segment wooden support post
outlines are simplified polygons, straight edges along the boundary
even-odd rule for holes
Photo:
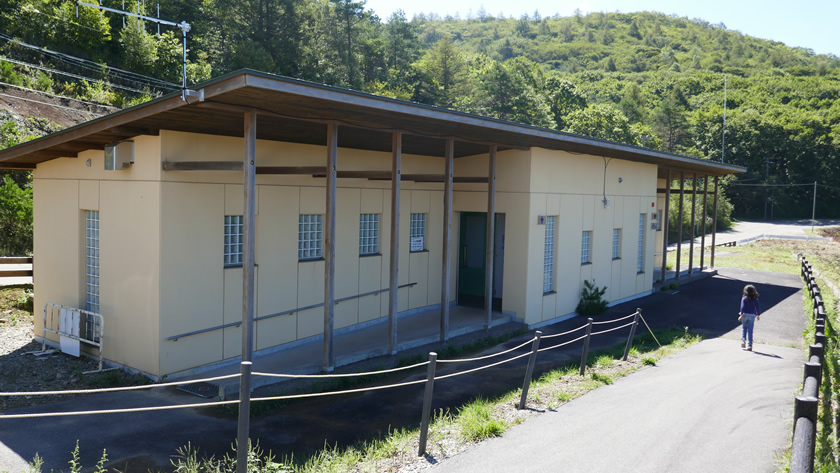
[[[323,368],[324,372],[331,372],[334,368],[334,314],[335,298],[334,294],[335,278],[335,247],[336,203],[337,159],[337,124],[330,122],[327,127],[326,202],[324,225],[324,249],[323,253],[325,262],[324,311],[324,351]]]
[[[449,315],[450,281],[451,274],[450,267],[451,248],[452,204],[453,201],[452,194],[454,167],[454,139],[447,139],[445,152],[444,189],[443,202],[444,206],[442,269],[441,311],[440,330],[440,340],[444,341],[448,340],[449,334]]]
[[[710,268],[714,268],[715,246],[716,232],[718,204],[718,193],[719,177],[715,175],[715,185],[714,196],[713,211],[712,234],[712,240],[710,260]]]
[[[696,172],[693,176],[692,192],[692,211],[690,229],[691,227],[690,236],[690,248],[688,270],[688,274],[690,277],[693,272],[694,246],[695,233],[696,213],[697,181]]]
[[[678,223],[677,221],[678,229],[677,252],[676,256],[675,279],[679,280],[681,265],[681,252],[682,230],[682,224],[684,213],[683,209],[684,205],[684,172],[680,171],[680,189]]]
[[[708,175],[704,177],[703,205],[702,212],[702,228],[701,243],[700,264],[701,272],[704,268],[705,246],[706,225],[708,205]]]
[[[491,145],[489,152],[488,189],[486,237],[485,290],[485,322],[484,326],[485,330],[489,330],[492,323],[493,270],[493,265],[495,226],[495,206],[497,145]]]
[[[249,431],[251,380],[251,372],[253,353],[254,321],[254,278],[255,256],[255,207],[256,195],[255,182],[256,160],[256,135],[257,115],[255,110],[245,114],[244,133],[243,180],[244,196],[243,223],[243,281],[242,304],[242,349],[238,430],[237,471],[241,473],[246,472],[247,456],[249,449]]]
[[[392,139],[391,205],[390,261],[388,329],[388,350],[391,355],[395,354],[397,349],[397,325],[398,303],[399,238],[400,216],[401,158],[402,131],[394,131]]]
[[[666,180],[665,193],[665,200],[663,212],[663,220],[662,224],[663,238],[662,262],[661,269],[661,281],[663,285],[665,284],[667,267],[668,238],[669,228],[669,221],[671,178],[671,172],[669,169]]]

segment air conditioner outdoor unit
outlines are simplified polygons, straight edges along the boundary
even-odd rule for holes
[[[118,170],[127,169],[134,163],[134,142],[129,140],[106,145],[105,150],[105,170]]]

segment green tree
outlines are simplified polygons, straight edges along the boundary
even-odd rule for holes
[[[465,91],[468,70],[464,54],[456,47],[447,36],[438,41],[435,47],[427,51],[417,67],[428,77],[429,85],[426,96],[427,102],[436,105],[449,108],[453,106],[456,100]]]
[[[619,103],[619,108],[631,122],[639,122],[644,120],[646,112],[645,102],[646,102],[641,89],[637,83],[632,82],[625,90],[620,102]]]
[[[609,104],[590,105],[584,109],[573,111],[567,117],[567,131],[577,134],[635,145],[639,145],[639,138],[633,135],[629,121],[619,109]]]
[[[33,220],[33,205],[31,184],[22,188],[7,174],[3,179],[3,184],[0,188],[0,255],[7,256],[20,256],[31,254],[32,250]]]
[[[574,111],[584,109],[587,105],[587,101],[585,96],[570,80],[562,78],[557,74],[553,74],[546,80],[544,88],[550,109],[557,129],[564,130],[567,126],[566,120],[568,115]]]
[[[537,65],[523,58],[512,59],[503,63],[485,58],[474,63],[472,73],[476,86],[476,94],[464,107],[467,111],[496,118],[537,126],[552,128],[556,126],[553,119],[550,107],[537,85],[542,85],[541,70]]]
[[[685,137],[687,123],[683,109],[673,97],[669,96],[662,100],[660,104],[654,112],[654,120],[657,131],[666,148],[670,152],[675,152]]]

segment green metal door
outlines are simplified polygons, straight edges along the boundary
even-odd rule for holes
[[[486,213],[461,212],[460,224],[458,290],[458,304],[467,306],[480,307],[484,306],[486,264]]]

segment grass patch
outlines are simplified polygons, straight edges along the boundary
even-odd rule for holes
[[[501,436],[506,429],[507,424],[503,421],[493,417],[491,410],[491,404],[486,400],[482,398],[478,398],[474,401],[458,411],[457,422],[461,429],[461,438],[466,441],[473,442],[477,442],[495,436]]]
[[[613,383],[613,379],[607,375],[596,372],[595,372],[590,375],[593,380],[597,382],[602,384],[609,385]]]

